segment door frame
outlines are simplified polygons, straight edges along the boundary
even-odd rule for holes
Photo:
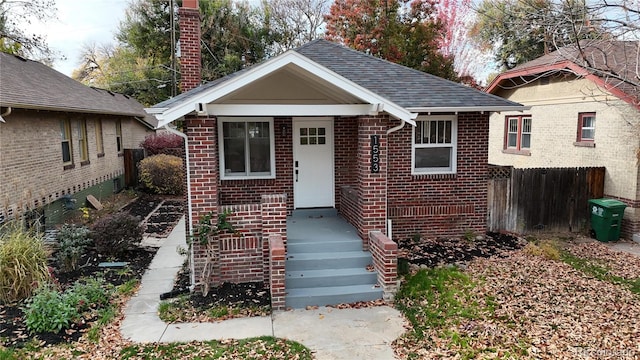
[[[292,149],[293,161],[292,166],[293,198],[294,209],[298,209],[296,193],[295,176],[296,178],[295,170],[296,172],[295,163],[297,155],[296,152],[299,146],[297,143],[296,124],[314,121],[327,121],[329,124],[329,132],[331,139],[330,157],[331,169],[331,204],[327,207],[334,208],[336,204],[335,187],[335,136],[334,132],[335,118],[331,116],[316,117],[292,117]]]

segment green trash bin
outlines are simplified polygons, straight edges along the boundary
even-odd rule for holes
[[[589,207],[591,215],[591,228],[595,233],[596,239],[603,242],[616,241],[620,238],[621,224],[626,204],[617,200],[604,198],[602,199],[593,199],[589,200]]]

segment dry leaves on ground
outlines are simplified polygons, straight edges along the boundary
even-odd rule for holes
[[[517,251],[505,258],[477,259],[471,262],[465,272],[477,286],[466,291],[464,298],[457,299],[471,306],[475,301],[480,311],[473,317],[460,316],[447,320],[445,327],[429,329],[422,341],[404,337],[396,341],[396,353],[404,358],[414,355],[425,359],[438,358],[457,359],[465,355],[476,358],[561,359],[640,359],[640,296],[630,292],[626,287],[599,280],[581,272],[562,262],[551,260]],[[640,260],[632,256],[611,251],[600,243],[571,245],[568,249],[576,256],[598,260],[620,276],[630,279],[640,276]]]

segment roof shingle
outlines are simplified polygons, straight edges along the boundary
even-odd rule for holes
[[[13,55],[0,52],[0,105],[5,107],[86,113],[132,116],[142,119],[151,127],[155,127],[157,122],[155,118],[146,114],[143,106],[134,99],[124,95],[97,88],[87,86],[43,64]]]
[[[386,61],[323,39],[318,39],[310,42],[294,50],[312,61],[373,92],[404,108],[447,107],[451,108],[474,107],[488,107],[521,106],[521,105],[433,75],[428,74],[400,65]],[[220,85],[232,78],[252,68],[248,68],[200,86],[187,92],[153,106],[155,108],[168,108],[188,100],[207,90]]]

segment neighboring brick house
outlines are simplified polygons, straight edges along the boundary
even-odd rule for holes
[[[0,53],[0,166],[2,177],[0,181],[0,222],[35,210],[40,218],[43,214],[48,225],[62,221],[68,208],[85,206],[86,195],[92,194],[99,198],[112,193],[123,186],[124,164],[123,155],[125,149],[139,148],[140,142],[149,134],[154,133],[155,119],[144,112],[143,106],[133,99],[122,95],[84,85],[40,63],[5,53]]]
[[[606,167],[604,196],[625,202],[627,206],[622,226],[622,237],[631,239],[633,234],[640,232],[640,197],[638,155],[640,140],[637,66],[638,42],[611,41],[590,44],[583,41],[580,49],[574,46],[562,48],[557,51],[521,65],[496,77],[488,87],[487,92],[532,107],[524,112],[508,112],[496,113],[491,116],[489,151],[489,163],[499,165],[509,165],[517,168]]]
[[[190,223],[193,231],[201,215],[233,209],[232,219],[243,232],[252,234],[250,247],[265,264],[264,271],[246,276],[246,258],[241,249],[223,264],[222,254],[209,257],[221,271],[234,274],[225,280],[269,280],[269,236],[280,235],[286,245],[286,216],[298,209],[333,207],[356,228],[366,251],[372,244],[384,244],[375,253],[395,246],[384,235],[393,230],[393,239],[402,239],[418,234],[426,237],[459,236],[466,231],[482,233],[486,230],[488,122],[490,112],[522,109],[521,105],[465,86],[370,56],[324,40],[314,41],[257,65],[200,86],[200,55],[197,1],[186,1],[180,10],[182,82],[183,93],[146,110],[158,118],[160,127],[182,119],[188,143],[188,167],[190,171]],[[195,243],[195,271],[199,275],[205,265],[204,251]],[[215,251],[231,246],[224,240]],[[395,259],[389,259],[387,265],[395,270]],[[204,281],[220,281],[220,274]]]

